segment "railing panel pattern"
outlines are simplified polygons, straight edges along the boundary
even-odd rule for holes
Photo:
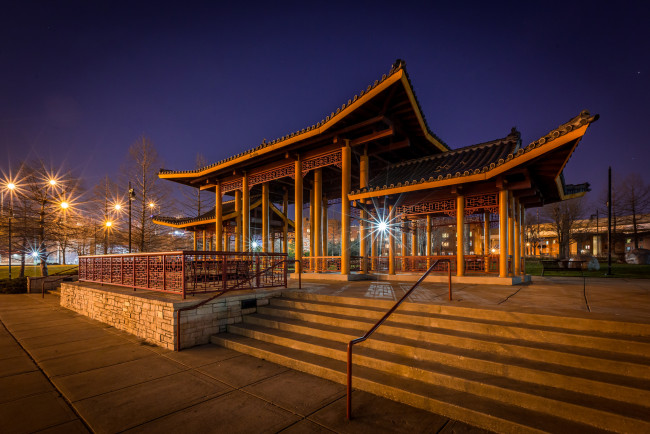
[[[148,254],[89,256],[79,257],[79,281],[103,283],[180,294],[186,294],[221,291],[233,289],[250,289],[286,286],[287,272],[286,254],[278,253],[216,252],[185,251]]]

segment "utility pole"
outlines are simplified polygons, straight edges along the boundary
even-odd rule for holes
[[[608,209],[608,267],[606,275],[612,275],[611,267],[612,253],[612,195],[611,170],[611,166],[609,166],[608,171],[608,199],[607,203]]]

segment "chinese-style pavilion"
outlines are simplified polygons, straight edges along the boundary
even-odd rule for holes
[[[569,185],[564,182],[563,169],[590,124],[599,118],[585,111],[524,147],[516,128],[502,138],[453,150],[431,131],[421,110],[403,61],[398,60],[387,74],[360,92],[318,123],[200,169],[185,171],[161,170],[158,177],[216,193],[215,209],[197,218],[177,219],[156,217],[156,223],[194,231],[195,250],[202,238],[201,249],[207,249],[206,234],[215,239],[212,250],[249,251],[259,243],[263,251],[273,251],[277,234],[281,240],[283,253],[288,251],[290,237],[294,242],[296,259],[301,260],[305,270],[312,272],[338,271],[343,275],[383,272],[389,274],[424,271],[438,257],[451,258],[456,276],[492,273],[510,282],[523,274],[523,222],[525,209],[585,195],[589,184]],[[340,256],[328,256],[328,242],[331,238],[340,243]],[[303,207],[309,204],[309,219],[303,219]],[[303,223],[309,221],[309,230],[303,231]],[[293,221],[290,217],[290,205],[293,209]],[[258,242],[253,235],[261,234]]]

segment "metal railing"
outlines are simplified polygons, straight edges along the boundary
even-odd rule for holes
[[[176,351],[181,351],[181,312],[192,310],[196,309],[225,294],[233,291],[243,289],[242,285],[247,282],[243,281],[233,287],[226,289],[219,290],[219,293],[200,302],[194,305],[177,309],[177,321],[176,334],[177,338],[176,343]],[[283,268],[287,270],[288,263],[297,263],[297,269],[299,285],[299,289],[301,289],[301,265],[299,260],[291,259],[285,259],[271,265],[269,268],[275,267],[284,264]],[[249,280],[256,279],[263,273],[268,270],[260,270],[254,275],[249,277]],[[285,275],[285,288],[286,286],[286,272]]]
[[[79,258],[79,281],[91,282],[121,286],[182,295],[183,299],[189,294],[194,294],[229,290],[234,288],[245,289],[266,288],[287,286],[287,255],[282,253],[217,252],[215,251],[180,251],[169,252],[134,254],[83,256]]]
[[[451,277],[451,260],[446,258],[436,260],[428,269],[394,306],[361,337],[349,341],[347,348],[347,419],[351,420],[351,414],[352,404],[351,400],[352,384],[352,351],[353,345],[360,343],[368,339],[388,318],[410,295],[433,270],[442,262],[448,262],[449,290],[449,299],[452,300]]]

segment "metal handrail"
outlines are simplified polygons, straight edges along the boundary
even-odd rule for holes
[[[352,346],[368,339],[387,319],[420,284],[433,270],[437,266],[439,262],[448,262],[449,282],[449,296],[451,301],[451,263],[449,259],[438,259],[429,268],[395,305],[376,323],[372,326],[370,330],[360,337],[349,341],[347,348],[347,419],[351,420],[351,403],[352,381]]]
[[[231,288],[220,290],[219,293],[194,305],[177,309],[177,344],[176,351],[181,351],[181,312],[195,309],[202,306],[211,301],[227,293],[238,289],[246,283],[247,283],[270,270],[283,263],[296,262],[301,262],[297,260],[284,259],[273,264],[263,270],[261,270],[247,279],[240,282],[238,284]],[[287,286],[287,279],[286,281],[287,271],[285,266],[285,289]],[[299,289],[301,289],[301,283],[300,272],[299,275]],[[299,270],[301,267],[299,264]]]

